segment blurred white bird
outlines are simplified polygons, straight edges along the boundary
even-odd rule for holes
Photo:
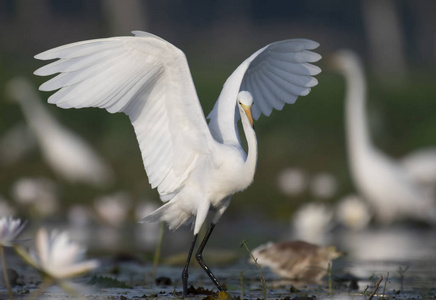
[[[7,83],[6,90],[12,99],[18,102],[23,112],[29,127],[35,135],[41,149],[44,159],[54,172],[63,178],[71,182],[78,182],[100,186],[104,186],[110,183],[113,179],[113,172],[110,168],[96,152],[81,138],[76,134],[58,123],[42,104],[38,94],[36,90],[29,81],[24,78],[18,77],[11,80]]]
[[[374,209],[375,216],[377,221],[384,224],[391,224],[395,219],[410,218],[426,221],[433,223],[436,219],[436,205],[432,198],[420,188],[417,182],[399,162],[387,156],[376,148],[371,142],[365,109],[366,97],[366,83],[362,64],[357,55],[349,50],[344,50],[336,53],[332,60],[333,66],[344,75],[346,80],[345,111],[347,141],[349,161],[352,177],[359,191]]]
[[[257,144],[252,119],[258,119],[261,114],[269,116],[273,109],[281,110],[286,103],[292,103],[301,95],[307,95],[318,80],[312,77],[320,72],[319,68],[310,64],[319,60],[321,56],[310,51],[318,47],[318,43],[303,39],[288,40],[272,43],[257,51],[241,64],[227,80],[217,102],[209,115],[209,128],[199,102],[184,52],[166,41],[146,32],[134,31],[134,37],[117,37],[79,42],[63,46],[38,54],[35,58],[45,60],[59,58],[61,59],[37,70],[34,74],[42,76],[62,73],[41,85],[40,90],[47,91],[61,89],[49,98],[49,102],[63,108],[102,107],[111,113],[122,112],[129,116],[137,136],[145,167],[151,186],[157,189],[164,205],[146,217],[144,221],[166,221],[173,230],[187,222],[194,221],[194,237],[182,275],[184,292],[186,296],[189,264],[199,231],[211,209],[216,212],[205,236],[195,255],[197,259],[219,290],[223,290],[222,286],[211,272],[202,259],[202,252],[214,227],[228,206],[232,195],[247,188],[253,180],[257,158]],[[241,146],[237,124],[240,117],[248,147],[248,155]]]

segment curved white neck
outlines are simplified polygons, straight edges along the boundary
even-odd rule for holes
[[[247,179],[247,187],[253,180],[256,168],[258,152],[256,134],[248,119],[246,115],[241,113],[241,119],[244,132],[247,142],[248,148],[248,152],[244,166],[243,177]]]
[[[345,105],[345,112],[346,128],[348,149],[350,154],[360,156],[361,151],[365,151],[369,148],[371,144],[367,119],[365,111],[366,97],[366,84],[363,72],[360,66],[356,64],[356,66],[345,71],[346,86]]]

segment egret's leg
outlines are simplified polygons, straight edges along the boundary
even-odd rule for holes
[[[196,242],[198,235],[199,234],[195,234],[193,239],[191,247],[189,251],[186,263],[182,273],[183,294],[185,296],[187,296],[188,290],[188,286],[187,288],[188,282],[188,278],[189,276],[188,271],[191,258]]]
[[[210,270],[203,260],[202,255],[203,251],[208,240],[216,224],[212,223],[211,223],[207,231],[205,236],[200,245],[197,251],[195,256],[200,265],[208,275],[213,282],[220,291],[224,291],[224,289],[217,279]]]

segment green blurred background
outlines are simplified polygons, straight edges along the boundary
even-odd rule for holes
[[[68,43],[82,40],[120,35],[130,35],[131,29],[151,32],[171,42],[186,53],[200,100],[206,115],[211,110],[225,80],[244,59],[268,43],[278,40],[303,37],[317,41],[322,45],[316,50],[325,58],[317,63],[324,71],[317,77],[319,83],[308,96],[299,98],[295,104],[286,106],[281,112],[274,111],[269,118],[262,116],[256,124],[259,147],[259,158],[254,183],[248,190],[233,197],[229,215],[243,213],[261,214],[270,219],[287,220],[301,203],[317,199],[308,191],[290,198],[282,194],[277,186],[277,176],[286,167],[298,168],[311,175],[326,171],[337,179],[338,189],[327,201],[333,203],[341,197],[354,191],[347,166],[344,133],[343,108],[344,82],[342,77],[329,70],[324,61],[336,50],[348,47],[358,52],[364,60],[368,77],[369,93],[368,108],[374,144],[392,157],[400,157],[415,149],[436,145],[436,34],[436,2],[431,0],[397,1],[353,1],[345,0],[323,1],[300,0],[296,1],[133,1],[46,0],[30,1],[0,0],[0,137],[14,126],[25,120],[17,104],[9,103],[4,91],[4,84],[16,75],[25,76],[37,86],[47,79],[31,75],[33,71],[45,63],[33,59],[34,54]],[[97,196],[123,191],[130,193],[134,201],[154,201],[159,204],[157,192],[149,186],[134,133],[127,117],[121,114],[113,115],[99,109],[63,110],[45,103],[47,108],[60,122],[87,140],[109,163],[116,173],[115,184],[103,189],[65,182],[56,176],[44,162],[38,148],[28,152],[16,163],[0,166],[0,194],[12,203],[11,186],[21,177],[47,177],[59,183],[61,204],[60,217],[72,203],[91,203]],[[50,93],[40,93],[43,100],[47,99]]]

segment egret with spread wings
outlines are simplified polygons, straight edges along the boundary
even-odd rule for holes
[[[184,294],[187,295],[188,268],[199,231],[210,210],[215,212],[205,236],[196,253],[196,258],[220,291],[224,289],[202,259],[202,252],[216,224],[228,206],[232,195],[247,188],[253,181],[257,158],[257,143],[253,123],[262,114],[269,116],[273,109],[281,110],[286,103],[294,103],[298,96],[307,95],[318,82],[313,76],[320,72],[319,67],[310,64],[319,60],[322,56],[310,51],[318,47],[318,43],[304,39],[286,40],[272,43],[257,51],[242,63],[227,80],[215,105],[208,117],[208,124],[199,102],[185,55],[182,51],[166,41],[149,33],[134,31],[133,37],[116,37],[84,41],[66,45],[39,54],[34,57],[43,60],[60,59],[35,71],[36,75],[44,76],[61,73],[40,86],[41,91],[51,91],[59,89],[47,101],[63,108],[100,107],[112,113],[123,112],[128,116],[134,128],[139,144],[145,169],[151,186],[157,189],[161,199],[165,204],[145,218],[144,221],[166,221],[171,229],[176,229],[183,224],[193,222],[194,237],[182,275]],[[248,147],[248,154],[241,146],[237,123],[241,120]]]

